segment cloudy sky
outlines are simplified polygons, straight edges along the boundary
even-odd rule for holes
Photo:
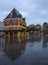
[[[25,16],[26,20],[27,25],[32,24],[41,24],[41,26],[44,22],[48,22],[48,0],[0,0],[0,21],[4,21],[3,20],[11,10],[15,7],[23,16],[24,18]]]

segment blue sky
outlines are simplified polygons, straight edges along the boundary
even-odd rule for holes
[[[41,26],[44,22],[48,22],[48,0],[0,0],[0,21],[4,21],[3,20],[11,10],[15,7],[23,16],[24,18],[25,16],[26,20],[27,25],[32,24],[41,24]]]

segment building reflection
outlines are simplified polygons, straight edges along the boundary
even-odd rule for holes
[[[12,37],[8,38],[6,36],[5,40],[4,49],[4,51],[6,55],[7,56],[11,58],[13,60],[17,58],[19,57],[17,56],[21,56],[23,50],[24,52],[26,45],[26,37],[23,37],[17,38],[18,37],[14,38],[10,38]]]
[[[48,34],[43,34],[43,47],[47,47],[48,45],[47,46],[48,40]]]
[[[30,42],[34,43],[35,42],[40,42],[42,39],[42,34],[41,33],[37,34],[38,33],[33,33],[30,37]]]

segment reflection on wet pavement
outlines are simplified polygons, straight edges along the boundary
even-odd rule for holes
[[[47,63],[48,59],[48,34],[32,34],[31,36],[27,37],[18,37],[18,38],[16,37],[12,38],[14,37],[7,38],[9,37],[1,38],[0,39],[0,65],[48,65],[48,61]]]

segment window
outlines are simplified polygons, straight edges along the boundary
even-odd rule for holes
[[[14,25],[18,25],[18,20],[17,18],[14,22]]]

